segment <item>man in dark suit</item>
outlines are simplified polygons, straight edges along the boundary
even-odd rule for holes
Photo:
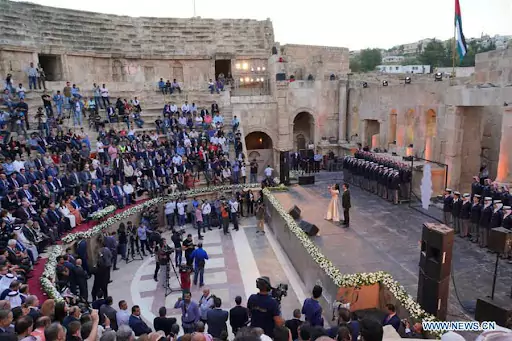
[[[214,308],[207,312],[207,317],[208,333],[212,335],[215,338],[220,338],[222,331],[227,331],[227,325],[226,323],[228,319],[228,312],[220,308],[222,302],[220,298],[214,297],[213,302],[214,300]]]
[[[235,300],[236,306],[232,308],[229,312],[229,317],[230,325],[235,336],[238,330],[246,326],[249,320],[248,311],[246,307],[241,306],[242,299],[241,296],[236,296]]]
[[[141,319],[140,314],[140,308],[137,304],[132,307],[132,314],[129,318],[129,326],[133,331],[135,335],[135,336],[139,336],[143,334],[148,334],[152,332],[152,329]]]
[[[400,327],[400,320],[398,316],[396,314],[396,310],[394,305],[392,304],[388,304],[386,305],[388,312],[388,314],[383,321],[382,326],[391,325],[398,333],[398,331]]]
[[[349,211],[351,207],[351,202],[349,189],[349,185],[345,182],[342,186],[343,191],[342,196],[342,205],[344,217],[344,220],[342,224],[344,227],[348,228],[350,223],[350,215]]]
[[[177,323],[177,322],[176,318],[170,318],[166,317],[167,312],[165,307],[162,306],[159,310],[159,317],[155,317],[153,324],[155,331],[163,331],[167,337],[168,336],[170,335],[172,330],[172,326]]]
[[[301,310],[296,308],[293,312],[293,318],[285,322],[285,326],[289,329],[292,336],[292,340],[298,340],[298,329],[303,323],[304,322],[300,319],[301,317]]]

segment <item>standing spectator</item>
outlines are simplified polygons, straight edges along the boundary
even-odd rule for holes
[[[210,294],[210,290],[208,288],[204,288],[206,289],[203,289],[203,294],[200,299],[199,301],[199,305],[201,316],[201,321],[206,324],[207,322],[207,314],[213,307],[213,300],[214,296]]]
[[[233,197],[229,203],[230,205],[231,220],[233,224],[234,225],[233,230],[237,231],[239,230],[238,215],[240,206],[238,200],[236,200],[236,197]]]
[[[37,80],[39,91],[42,87],[45,91],[46,90],[46,86],[45,82],[46,80],[46,75],[44,70],[41,64],[37,64]]]
[[[140,241],[140,246],[142,253],[142,254],[145,258],[146,255],[145,250],[147,250],[152,257],[152,251],[149,245],[147,233],[148,233],[148,231],[147,227],[143,224],[141,224],[137,230],[137,234]]]
[[[221,218],[222,218],[221,222],[223,230],[224,235],[230,234],[229,233],[229,211],[228,204],[224,202],[222,203],[221,204]]]
[[[204,286],[204,270],[206,262],[209,258],[207,252],[203,248],[201,241],[198,245],[197,249],[193,251],[190,257],[194,262],[194,280],[193,278],[194,285],[198,285],[198,276],[199,278],[199,285],[200,287]]]
[[[270,165],[267,165],[267,168],[265,168],[264,173],[266,177],[267,181],[269,181],[269,184],[272,184],[273,182],[272,178],[271,180],[272,174],[274,170]]]
[[[303,324],[303,321],[299,318],[301,318],[301,313],[300,309],[295,309],[293,312],[293,318],[285,322],[285,326],[289,329],[292,337],[292,340],[298,340],[298,331],[299,327]]]
[[[184,294],[183,300],[180,296],[174,306],[175,309],[181,309],[182,314],[181,318],[182,322],[182,327],[185,334],[191,333],[195,331],[195,327],[196,323],[200,320],[200,316],[199,307],[197,303],[191,299],[191,292]]]
[[[36,90],[37,69],[34,67],[34,63],[32,62],[31,62],[27,72],[28,72],[29,85],[29,89],[32,90],[32,85],[33,87],[33,89]]]
[[[152,329],[144,322],[140,316],[140,308],[137,304],[132,307],[132,313],[129,319],[129,326],[133,331],[135,335],[135,336],[139,336],[143,334],[148,334],[152,332]]]
[[[256,183],[258,182],[257,177],[258,169],[258,165],[256,159],[253,159],[250,164],[250,183]]]
[[[100,324],[104,324],[105,316],[110,320],[111,326],[112,329],[117,330],[118,328],[117,319],[116,321],[117,311],[112,307],[113,303],[113,298],[110,296],[108,296],[105,301],[105,303],[101,306],[99,310],[100,318]]]
[[[322,308],[318,300],[321,296],[323,290],[321,286],[315,285],[312,291],[312,297],[305,300],[302,308],[302,312],[305,316],[305,321],[309,323],[312,327],[317,326],[323,327],[324,321],[322,315]]]
[[[57,113],[57,117],[60,118],[62,115],[62,109],[64,102],[64,98],[61,93],[59,89],[56,94],[53,97],[53,101],[54,101]]]
[[[215,338],[220,338],[222,331],[227,332],[227,325],[226,323],[228,319],[228,311],[221,309],[222,300],[218,297],[213,297],[214,308],[207,312],[207,316],[208,332]]]
[[[106,84],[102,84],[102,86],[100,90],[101,98],[102,98],[102,102],[104,107],[110,106],[109,92],[105,85]]]
[[[203,236],[201,234],[201,229],[203,229],[203,233],[206,233],[205,226],[204,228],[203,221],[203,217],[201,208],[198,206],[194,208],[194,213],[195,217],[196,227],[198,231],[198,238],[199,240],[203,240]]]
[[[265,218],[265,203],[261,200],[257,202],[256,207],[256,213],[257,225],[258,231],[255,233],[260,233],[265,234],[264,228]]]
[[[103,106],[101,99],[101,91],[99,86],[95,83],[93,83],[92,91],[93,93],[94,100],[97,106],[104,110],[105,106]]]
[[[108,295],[108,285],[110,281],[110,274],[112,263],[112,254],[109,248],[106,245],[104,240],[103,243],[103,247],[100,251],[99,257],[92,290],[92,300],[95,301],[98,296],[102,296],[98,293],[101,292],[106,298]]]
[[[76,259],[76,264],[74,269],[74,273],[76,281],[76,283],[78,287],[79,294],[83,299],[88,300],[88,289],[87,282],[88,276],[86,272],[82,266],[82,259]]]
[[[207,227],[209,231],[213,230],[211,228],[210,218],[211,212],[211,206],[209,202],[205,199],[204,199],[202,204],[201,206],[203,221],[203,231],[205,231],[204,229]]]
[[[241,296],[236,296],[235,299],[236,306],[231,309],[229,313],[229,319],[233,334],[236,335],[239,330],[247,325],[249,320],[249,317],[247,308],[241,305],[242,301]]]

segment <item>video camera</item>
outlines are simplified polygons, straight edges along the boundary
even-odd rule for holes
[[[181,273],[192,272],[193,270],[191,266],[184,264],[179,266],[179,272]]]
[[[270,280],[267,276],[262,276],[256,280],[256,287],[260,290],[270,292],[272,297],[275,299],[280,303],[283,297],[287,296],[288,286],[288,284],[281,283],[276,286],[275,288],[271,286]]]

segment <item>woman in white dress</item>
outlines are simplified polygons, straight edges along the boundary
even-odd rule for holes
[[[339,190],[339,186],[337,183],[336,185],[327,187],[329,189],[331,196],[331,200],[329,204],[327,213],[326,218],[327,220],[331,220],[334,222],[339,222],[340,220],[339,208],[338,203]]]
[[[59,210],[63,216],[69,219],[71,228],[77,227],[76,226],[76,221],[75,217],[70,211],[67,207],[67,206],[64,200],[62,200],[60,204]]]

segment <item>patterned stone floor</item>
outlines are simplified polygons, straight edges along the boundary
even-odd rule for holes
[[[306,294],[303,286],[285,254],[280,248],[272,233],[268,229],[265,235],[256,235],[256,222],[255,217],[241,219],[241,231],[231,231],[230,236],[224,236],[220,230],[207,231],[204,237],[203,246],[209,255],[205,270],[205,287],[210,288],[211,292],[222,299],[222,307],[227,310],[235,305],[234,300],[237,295],[242,296],[244,306],[248,296],[257,291],[255,284],[257,278],[261,276],[269,276],[274,286],[281,282],[289,284],[288,296],[282,299],[282,316],[287,319],[291,318],[293,309],[300,308]],[[180,320],[180,311],[173,309],[174,304],[182,292],[172,292],[166,297],[162,284],[154,281],[153,276],[155,265],[155,258],[147,256],[144,260],[138,260],[128,263],[122,262],[118,263],[120,270],[112,272],[113,283],[109,284],[109,293],[114,299],[116,307],[119,300],[123,299],[127,301],[130,307],[135,304],[140,305],[142,315],[145,320],[151,323],[158,314],[158,309],[164,305],[168,310],[168,316],[172,316]],[[198,300],[202,293],[202,288],[192,285],[192,298]],[[172,272],[170,282],[172,288],[179,287],[176,276]],[[197,233],[189,226],[186,231],[193,234],[195,242]],[[169,242],[170,238],[167,232],[164,236]]]

